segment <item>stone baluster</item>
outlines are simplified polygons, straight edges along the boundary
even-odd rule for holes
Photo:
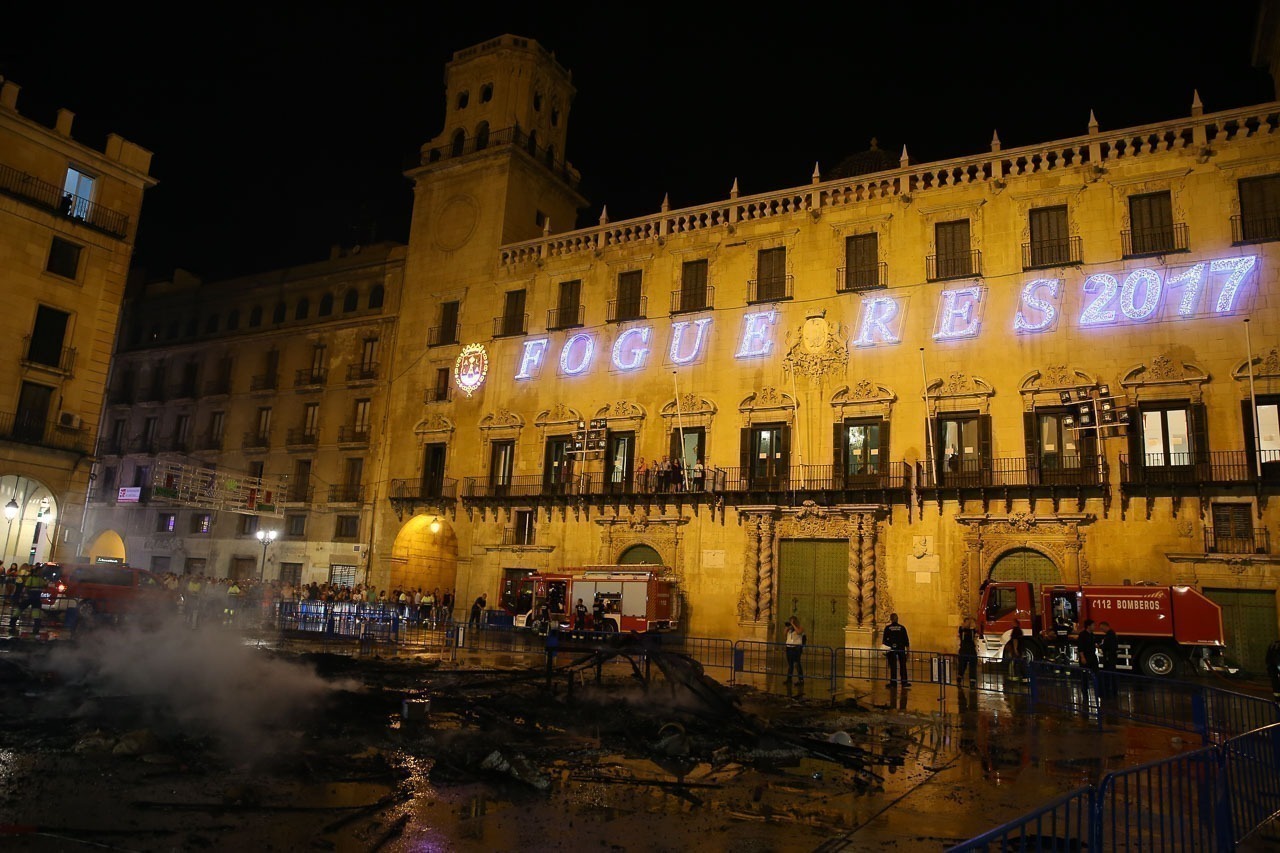
[[[1096,138],[1090,140],[1088,147],[1090,164],[1101,169],[1101,145]],[[1091,137],[1097,137],[1099,133],[1099,125],[1092,109],[1090,113],[1088,127],[1088,135]]]

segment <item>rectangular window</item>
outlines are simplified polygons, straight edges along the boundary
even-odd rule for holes
[[[63,212],[67,215],[84,220],[89,214],[89,208],[93,201],[94,196],[95,178],[73,167],[68,167],[64,182],[63,190],[64,194]]]
[[[75,280],[77,277],[82,247],[58,237],[53,237],[46,265],[46,271],[64,278]]]
[[[1144,255],[1159,254],[1174,251],[1178,248],[1172,212],[1171,195],[1168,191],[1129,196],[1131,230],[1127,255]]]
[[[446,460],[446,453],[447,445],[443,443],[430,443],[425,445],[424,454],[424,461],[421,488],[423,497],[442,497]]]
[[[357,491],[362,482],[363,476],[363,466],[364,460],[360,457],[353,457],[345,460],[343,482],[352,492]]]
[[[756,288],[750,301],[763,302],[787,298],[786,277],[786,247],[776,247],[758,250],[757,255]]]
[[[535,545],[536,515],[533,510],[521,509],[513,512],[513,524],[511,540],[510,544],[521,545]]]
[[[846,421],[844,425],[845,463],[845,473],[847,478],[855,480],[859,478],[873,478],[881,472],[885,461],[881,457],[881,420],[866,420]]]
[[[450,369],[446,367],[436,368],[435,380],[433,390],[433,400],[438,402],[448,400],[449,394]]]
[[[310,501],[311,484],[310,479],[312,471],[312,459],[296,459],[294,463],[293,474],[288,487],[289,502],[305,503]]]
[[[614,319],[620,321],[639,319],[643,317],[642,303],[643,273],[639,270],[631,270],[619,274],[617,282],[617,289]]]
[[[606,476],[606,491],[613,493],[622,493],[631,491],[633,472],[636,463],[635,456],[636,435],[634,431],[609,431],[607,435],[605,464],[604,469]]]
[[[741,475],[750,489],[785,490],[789,487],[789,426],[779,423],[752,426],[743,430],[742,467]]]
[[[941,280],[966,277],[975,275],[971,245],[970,223],[968,219],[936,223],[935,230],[936,256],[933,274],[930,278],[934,280]]]
[[[559,298],[557,307],[553,313],[552,321],[549,325],[553,328],[567,328],[580,325],[581,289],[581,280],[559,281]]]
[[[1274,401],[1259,400],[1256,415],[1258,436],[1256,448],[1263,466],[1273,466],[1280,465],[1280,402]],[[1254,424],[1247,424],[1247,431],[1252,434]]]
[[[190,533],[196,535],[207,535],[211,533],[212,521],[212,516],[208,513],[198,513],[191,516],[190,521]]]
[[[335,539],[357,539],[359,532],[359,515],[337,515],[335,525]]]
[[[992,464],[990,416],[975,414],[958,413],[939,416],[935,421],[934,444],[937,478],[940,485],[968,487],[988,484]]]
[[[1142,412],[1142,434],[1143,465],[1147,467],[1169,467],[1191,465],[1193,460],[1190,417],[1187,409],[1177,408]]]
[[[303,564],[298,562],[280,562],[280,582],[297,587],[301,582]]]
[[[12,436],[20,441],[38,443],[43,442],[55,388],[37,383],[23,381],[21,386],[18,403],[18,409],[14,423]]]
[[[223,436],[225,427],[225,413],[221,411],[217,411],[210,414],[209,427],[209,432],[210,438],[216,441],[220,441]]]
[[[369,428],[370,418],[370,405],[371,401],[368,399],[357,399],[354,404],[353,415],[353,426],[357,434],[367,434]]]
[[[182,372],[182,383],[180,389],[182,398],[193,398],[197,395],[196,390],[199,365],[197,361],[188,361],[183,365]]]
[[[681,287],[677,304],[677,310],[683,312],[700,311],[711,307],[708,291],[708,261],[704,259],[683,262],[681,270]]]
[[[237,535],[241,537],[247,537],[254,536],[259,528],[259,517],[255,515],[240,515],[237,527]]]
[[[171,567],[171,557],[168,555],[152,555],[151,560],[150,571],[156,574],[164,574],[169,572]]]
[[[200,575],[205,573],[207,565],[207,558],[201,557],[186,557],[184,563],[184,573],[187,575]]]
[[[285,519],[285,535],[290,538],[304,538],[306,533],[306,522],[307,516],[304,514],[288,514]]]
[[[319,426],[319,403],[309,403],[304,406],[304,415],[303,424],[304,434],[310,438],[317,435]]]
[[[329,577],[329,583],[336,587],[354,587],[356,583],[357,571],[357,567],[353,565],[341,565],[335,564],[330,566]]]
[[[376,369],[378,362],[379,339],[375,337],[370,337],[363,340],[361,359],[361,368],[366,374]]]
[[[264,440],[270,435],[272,409],[269,407],[258,407],[256,436]]]
[[[1280,239],[1280,175],[1265,176],[1240,180],[1238,184],[1240,207],[1240,227],[1236,236],[1237,242],[1258,242]]]
[[[46,306],[40,305],[37,309],[36,317],[29,340],[26,357],[28,361],[56,368],[64,367],[63,350],[70,313]]]
[[[564,435],[547,437],[543,470],[543,492],[549,494],[567,494],[572,482],[572,468],[573,458],[571,454],[572,438]]]
[[[1068,209],[1065,205],[1031,209],[1029,213],[1030,244],[1029,249],[1029,267],[1036,268],[1064,265],[1072,263],[1068,216]]]
[[[508,440],[491,442],[491,449],[489,481],[493,496],[503,496],[508,494],[512,483],[514,466],[514,441]]]
[[[458,324],[460,303],[455,301],[442,302],[441,309],[440,322],[437,342],[442,345],[447,344],[454,344],[458,342]]]
[[[156,532],[173,533],[176,525],[176,513],[171,513],[163,512],[158,514],[157,519]]]
[[[845,243],[845,270],[841,290],[857,292],[878,288],[884,286],[880,276],[878,246],[878,233],[872,233],[855,235],[847,237]]]
[[[504,305],[501,326],[501,335],[524,335],[526,326],[525,311],[526,291],[522,289],[507,291],[504,297]]]
[[[175,419],[173,434],[176,449],[184,448],[188,437],[190,416],[185,414],[180,414]]]
[[[1225,553],[1248,554],[1260,550],[1257,546],[1264,543],[1260,536],[1255,539],[1255,529],[1253,525],[1253,507],[1247,503],[1225,503],[1213,502],[1211,506],[1212,529],[1209,543],[1209,550],[1214,553]]]

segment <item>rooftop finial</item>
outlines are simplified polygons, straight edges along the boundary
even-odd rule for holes
[[[814,169],[811,177],[814,184],[819,183],[821,179],[820,170],[818,161],[815,161]]]
[[[604,225],[608,223],[607,205],[602,205],[602,210],[599,221],[599,225]]]
[[[991,141],[991,152],[997,152],[1001,150],[1001,143],[997,131],[993,130],[993,135]]]
[[[1090,135],[1097,134],[1099,129],[1099,125],[1093,110],[1091,108],[1090,113],[1088,127],[1088,131]]]
[[[660,208],[662,212],[668,212],[670,208],[669,201],[669,194],[664,192],[664,197]]]
[[[730,199],[736,199],[739,194],[738,180],[735,176],[730,192]]]
[[[544,237],[550,235],[551,231],[551,220],[550,216],[544,217],[543,233]]]
[[[909,157],[906,145],[904,144],[900,157],[900,166],[905,169],[909,164]]]
[[[878,140],[876,137],[872,137],[870,141],[870,150],[874,151],[878,150]]]
[[[1193,99],[1191,107],[1191,116],[1201,116],[1203,113],[1203,106],[1197,88],[1193,92]]]

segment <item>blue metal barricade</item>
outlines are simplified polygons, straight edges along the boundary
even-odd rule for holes
[[[1099,850],[1159,850],[1164,851],[1232,849],[1225,775],[1218,747],[1205,747],[1192,752],[1107,774],[1099,785],[1095,799],[1094,842]]]
[[[1095,791],[1091,786],[1068,793],[1029,813],[949,849],[949,853],[968,853],[974,851],[997,853],[1010,853],[1026,851],[1078,851],[1087,848],[1091,830]]]
[[[1280,724],[1273,724],[1228,740],[1221,746],[1227,790],[1230,796],[1230,820],[1234,842],[1238,844],[1246,840],[1280,813]]]
[[[780,681],[786,678],[788,671],[785,644],[756,641],[739,641],[733,646],[734,673],[764,676],[767,681]],[[804,680],[813,683],[826,683],[833,694],[836,688],[836,651],[830,647],[807,645],[802,649],[800,661]]]

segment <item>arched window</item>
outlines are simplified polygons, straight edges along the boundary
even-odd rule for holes
[[[375,285],[371,290],[368,297],[368,308],[373,309],[379,309],[383,306],[384,298],[384,289],[382,285]]]
[[[275,324],[280,324],[285,321],[287,314],[287,305],[282,301],[275,304],[273,311],[273,315],[272,322]]]
[[[536,131],[531,130],[528,137],[527,148],[528,153],[536,157],[538,148]]]
[[[228,313],[227,324],[227,329],[233,331],[238,329],[239,321],[239,314],[238,309],[233,309]]]
[[[325,293],[321,299],[318,312],[319,316],[324,317],[330,316],[333,311],[333,295],[330,293]]]
[[[358,306],[358,292],[353,288],[345,292],[343,307],[344,312],[349,312],[357,310]]]
[[[485,83],[481,89],[481,102],[488,102],[492,99],[493,93],[493,85],[490,83]]]
[[[466,89],[458,93],[456,103],[459,110],[464,109],[468,106],[469,100],[469,93]]]
[[[481,121],[476,129],[475,138],[475,149],[478,151],[486,148],[489,140],[489,124],[485,121]]]
[[[309,299],[303,296],[296,305],[295,310],[295,320],[303,320],[307,319],[309,312]]]
[[[219,327],[219,315],[215,313],[208,316],[205,323],[205,334],[213,334],[217,332]]]
[[[251,309],[248,326],[252,328],[260,326],[262,322],[263,310],[260,305],[256,305]]]
[[[535,92],[533,100],[533,107],[536,112],[541,110],[542,103],[543,97],[540,92]]]
[[[451,155],[456,157],[463,154],[465,146],[465,131],[459,128],[453,135],[452,140]]]

